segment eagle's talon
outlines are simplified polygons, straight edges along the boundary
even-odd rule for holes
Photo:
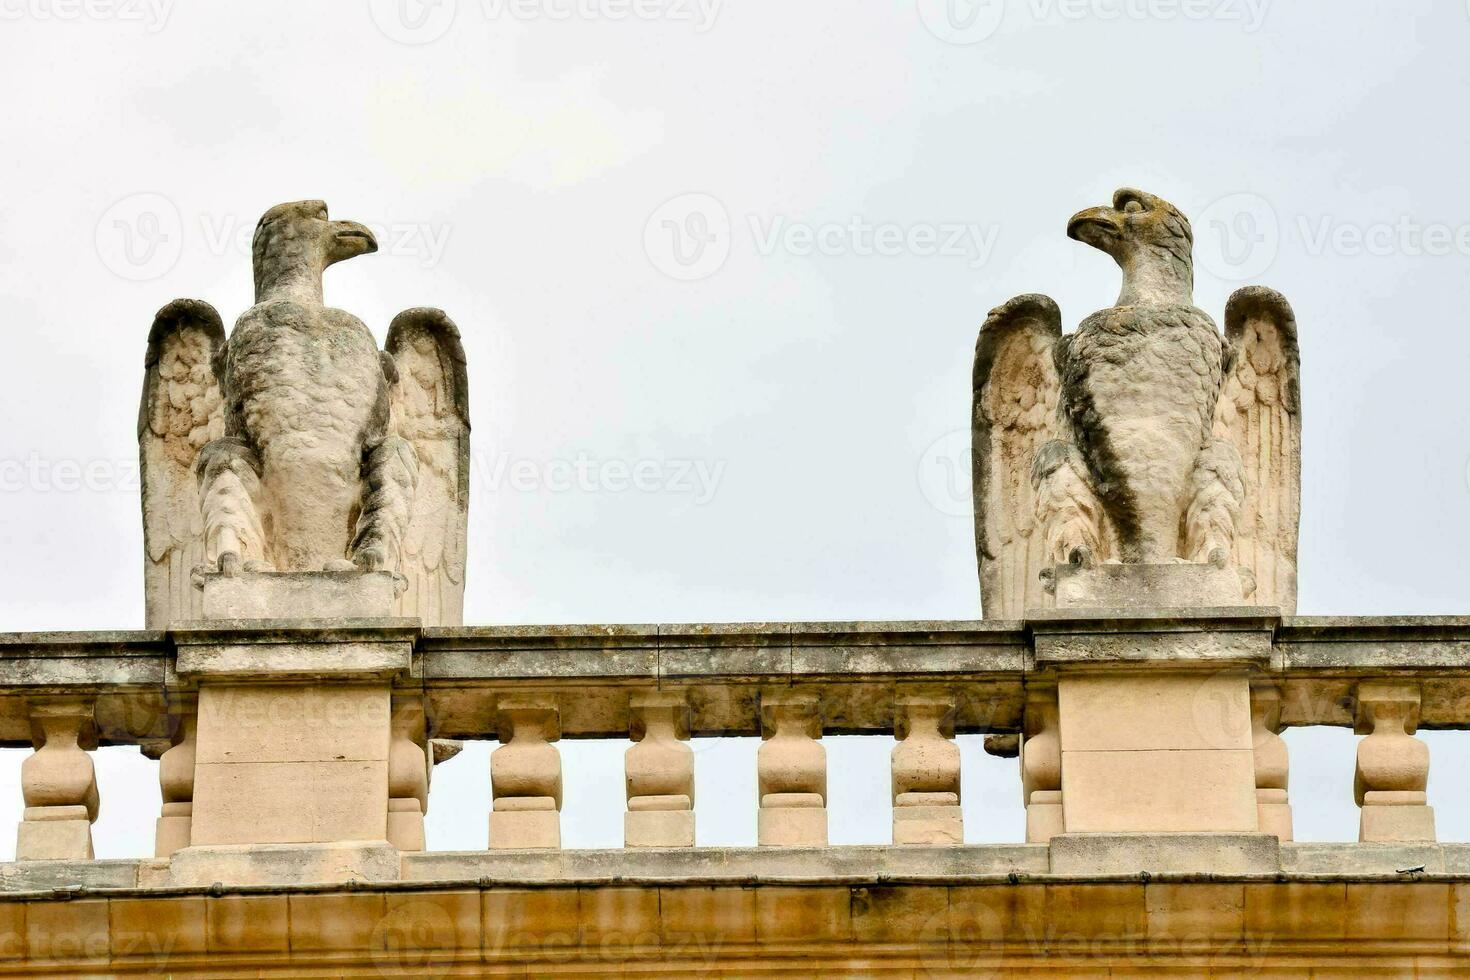
[[[243,570],[243,564],[239,552],[226,551],[219,554],[217,562],[217,571],[221,574],[232,577],[240,575]]]
[[[375,547],[361,549],[355,556],[355,566],[363,571],[372,572],[383,570],[387,567],[387,556],[383,550]]]
[[[1090,549],[1085,546],[1078,546],[1071,549],[1068,555],[1068,564],[1083,568],[1092,568],[1095,564],[1095,557]]]

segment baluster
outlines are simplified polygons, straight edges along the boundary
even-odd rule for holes
[[[1434,811],[1427,805],[1428,745],[1414,737],[1420,715],[1420,691],[1418,683],[1364,681],[1358,685],[1355,732],[1367,735],[1358,745],[1354,788],[1356,803],[1361,807],[1360,842],[1435,841]]]
[[[625,815],[625,847],[692,847],[694,843],[694,753],[685,742],[689,737],[689,710],[685,696],[679,692],[634,695],[630,703],[630,735],[635,744],[625,752],[625,775],[628,810]]]
[[[387,821],[387,840],[401,851],[423,851],[425,847],[424,817],[427,809],[430,767],[426,746],[426,723],[423,699],[419,695],[393,698],[388,759],[388,779],[389,795]]]
[[[1288,801],[1289,757],[1287,745],[1280,735],[1281,693],[1275,683],[1258,682],[1251,685],[1251,712],[1258,822],[1259,831],[1277,836],[1282,843],[1293,840],[1292,811]]]
[[[951,694],[907,696],[899,699],[895,721],[895,737],[899,740],[891,755],[893,806],[893,843],[898,844],[963,844],[963,821],[960,803],[960,751],[953,741],[955,701]]]
[[[524,697],[506,697],[497,705],[496,722],[498,737],[503,744],[491,754],[493,810],[490,816],[490,847],[495,848],[557,848],[561,847],[559,817],[562,801],[562,773],[559,753],[553,744],[560,737],[559,710],[555,702],[547,698]]]
[[[25,809],[18,831],[15,860],[90,860],[94,857],[90,829],[98,814],[99,800],[93,761],[86,751],[97,747],[92,700],[70,698],[31,701],[29,711],[35,752],[22,762],[21,777]]]
[[[825,750],[820,743],[821,727],[818,698],[814,695],[783,692],[763,696],[760,703],[763,743],[758,752],[758,778],[760,799],[758,840],[761,845],[795,846],[804,845],[824,845],[828,842],[826,802],[827,779]]]
[[[155,858],[169,858],[177,851],[189,846],[191,841],[193,800],[197,751],[197,701],[189,696],[170,708],[170,714],[175,716],[175,742],[159,758],[159,774],[162,802],[161,814],[156,823]]]
[[[1024,735],[1020,751],[1024,802],[1026,806],[1027,843],[1048,843],[1052,837],[1065,832],[1061,787],[1061,768],[1060,717],[1056,688],[1028,689],[1023,722]]]

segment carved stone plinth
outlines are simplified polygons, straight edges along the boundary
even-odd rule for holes
[[[1252,721],[1250,679],[1254,671],[1269,664],[1273,620],[1265,610],[1242,609],[1230,614],[1098,609],[1037,612],[1031,619],[1038,666],[1056,678],[1062,820],[1065,833],[1253,833],[1258,831],[1257,764]],[[1046,767],[1040,764],[1028,787],[1028,805],[1055,806],[1054,786],[1041,784]],[[1057,830],[1047,811],[1039,811],[1032,839]],[[1199,569],[1177,566],[1187,586]],[[1050,728],[1044,708],[1038,707],[1043,732]]]
[[[21,779],[25,808],[17,834],[16,861],[93,859],[90,827],[98,816],[99,802],[94,765],[86,750],[97,747],[92,702],[84,699],[43,699],[31,702],[29,712],[35,752],[22,762]]]
[[[1059,565],[1050,570],[1057,609],[1159,609],[1193,607],[1224,607],[1245,605],[1246,589],[1239,569],[1196,563],[1172,563],[1168,564],[1103,564],[1087,567],[1076,565]]]
[[[685,741],[689,738],[689,710],[685,696],[679,692],[634,695],[630,703],[631,718],[630,735],[636,744],[625,752],[625,775],[628,810],[625,815],[625,847],[694,847],[694,755]]]
[[[231,881],[240,873],[259,881],[294,872],[336,881],[366,875],[358,851],[389,845],[407,849],[422,845],[422,806],[428,795],[422,704],[409,697],[394,702],[393,682],[410,674],[414,624],[400,620],[355,625],[312,619],[280,620],[275,613],[356,612],[344,597],[372,595],[392,580],[379,573],[332,572],[205,577],[206,599],[217,589],[234,599],[223,611],[235,620],[252,611],[269,620],[253,630],[203,624],[176,629],[178,675],[196,687],[197,717],[184,719],[182,740],[165,755],[161,772],[168,806],[160,821],[159,854],[172,854],[171,881]],[[241,853],[265,845],[279,846],[267,871],[252,865]]]
[[[953,740],[955,703],[952,695],[936,694],[928,696],[916,695],[900,699],[895,717],[895,736],[898,740],[891,757],[891,785],[893,797],[893,843],[898,844],[963,844],[963,820],[960,802],[960,752]]]
[[[782,693],[763,695],[761,702],[762,744],[758,752],[758,779],[760,802],[758,821],[758,843],[764,846],[823,846],[828,842],[826,802],[827,779],[825,751],[820,743],[821,732],[820,705],[815,695]]]
[[[1356,802],[1361,808],[1360,842],[1397,842],[1434,841],[1436,837],[1433,809],[1427,805],[1428,745],[1413,736],[1420,719],[1420,690],[1417,682],[1365,681],[1358,687],[1355,732],[1368,736],[1358,744],[1354,789]]]
[[[562,803],[562,771],[559,753],[553,743],[560,739],[560,713],[555,701],[534,697],[506,697],[498,703],[495,723],[501,746],[491,753],[491,776],[493,807],[489,822],[489,846],[494,849],[552,849],[561,847],[559,813]]]
[[[395,598],[395,578],[389,571],[314,572],[242,572],[233,576],[207,571],[200,580],[203,596],[203,619],[208,620],[246,620],[369,619],[391,617]]]

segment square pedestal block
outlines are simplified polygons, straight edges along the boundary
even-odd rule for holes
[[[1157,672],[1127,668],[1116,672],[1063,674],[1058,682],[1064,823],[1067,833],[1254,832],[1258,830],[1254,754],[1251,735],[1248,680],[1245,672]]]
[[[1055,607],[1059,609],[1144,609],[1242,606],[1246,599],[1239,569],[1215,567],[1207,564],[1175,563],[1171,564],[1104,564],[1091,567],[1064,565],[1054,567]]]
[[[1360,842],[1411,842],[1432,841],[1436,840],[1433,808],[1426,805],[1369,805],[1362,806],[1360,822]]]
[[[964,843],[962,808],[957,805],[913,805],[894,807],[892,816],[893,824],[893,843],[897,845],[910,844],[945,844],[958,845]]]
[[[1033,791],[1031,799],[1026,808],[1026,843],[1047,843],[1054,837],[1065,832],[1065,823],[1060,791],[1039,791]]]
[[[693,847],[695,838],[695,816],[692,810],[631,810],[625,813],[625,847]]]
[[[190,841],[192,845],[280,844],[387,840],[390,696],[387,684],[317,684],[241,685],[209,683],[200,685],[194,798]]]
[[[93,860],[94,855],[90,830],[91,824],[86,816],[70,819],[25,819],[18,826],[15,861]],[[39,809],[73,809],[56,807]]]
[[[762,846],[825,846],[828,842],[827,812],[825,807],[761,807],[758,814],[758,843]]]
[[[538,810],[498,810],[491,812],[489,820],[489,845],[491,849],[555,849],[561,847],[559,812],[553,809]]]
[[[233,576],[211,571],[203,576],[202,610],[204,620],[266,620],[373,619],[391,616],[395,597],[395,578],[391,572],[243,572]]]

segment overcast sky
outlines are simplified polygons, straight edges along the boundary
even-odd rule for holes
[[[1130,184],[1166,197],[1195,219],[1197,304],[1219,318],[1230,290],[1257,281],[1285,292],[1301,324],[1304,419],[1300,613],[1357,615],[1466,612],[1470,514],[1465,308],[1470,292],[1470,196],[1465,193],[1468,12],[1464,0],[1350,6],[1323,0],[909,0],[861,5],[820,0],[268,0],[226,5],[147,0],[0,0],[0,60],[7,152],[0,157],[0,308],[9,354],[0,360],[1,630],[135,628],[142,624],[142,565],[134,425],[151,314],[174,296],[208,299],[230,324],[251,302],[249,232],[267,206],[310,197],[379,230],[381,251],[330,270],[326,297],[382,333],[398,309],[440,305],[461,325],[469,360],[474,444],[467,621],[501,623],[974,618],[979,614],[966,463],[970,362],[976,329],[990,307],[1021,291],[1057,298],[1068,327],[1115,298],[1119,275],[1107,256],[1064,238],[1066,217]],[[1296,817],[1303,836],[1355,837],[1349,733],[1293,733]],[[887,738],[832,743],[834,840],[886,840]],[[151,764],[122,749],[105,752],[100,852],[147,852],[158,797]],[[702,838],[754,840],[754,747],[739,741],[701,754]],[[622,809],[619,767],[589,764],[624,747],[565,745],[570,843],[617,843]],[[483,847],[488,788],[482,744],[441,772],[431,812],[434,847]],[[1017,839],[1022,824],[1013,763],[986,759],[966,745],[971,838]],[[1466,837],[1469,798],[1438,736],[1431,789],[1444,836]],[[0,761],[0,812],[20,813],[16,752]],[[735,817],[713,811],[734,777]]]

